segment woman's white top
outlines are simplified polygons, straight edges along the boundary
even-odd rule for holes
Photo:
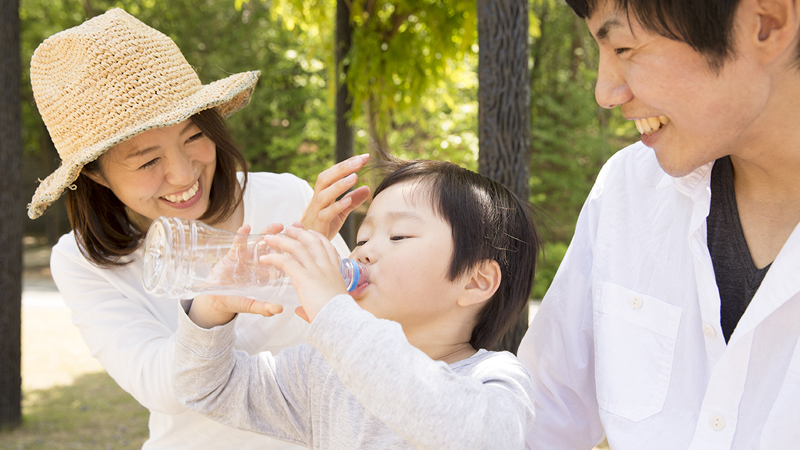
[[[175,348],[175,333],[178,323],[178,299],[151,296],[145,292],[142,283],[142,249],[123,259],[131,263],[118,268],[105,269],[94,266],[80,253],[73,232],[63,236],[53,248],[51,259],[52,275],[92,355],[99,360],[112,378],[151,413],[149,422],[150,436],[142,449],[295,449],[299,447],[256,434],[226,427],[182,406],[173,393],[171,377]],[[299,220],[313,193],[307,182],[290,174],[250,173],[244,197],[244,223],[251,225],[253,232],[257,232],[267,225],[278,222],[288,225]],[[264,351],[275,352],[302,342],[308,325],[290,309],[272,318],[244,314],[237,320],[235,348],[254,354]],[[350,253],[341,237],[337,235],[333,242],[342,257]],[[283,295],[283,302],[296,301],[296,291],[290,286]]]

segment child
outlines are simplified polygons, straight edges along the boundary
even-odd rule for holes
[[[531,291],[539,240],[528,207],[499,183],[444,161],[392,161],[394,170],[379,186],[358,234],[358,244],[350,257],[369,266],[370,280],[347,296],[339,270],[339,258],[330,243],[320,234],[291,226],[283,236],[269,236],[267,242],[285,252],[261,258],[290,274],[303,306],[297,310],[311,322],[306,343],[273,355],[266,353],[251,357],[234,350],[233,318],[235,312],[272,313],[271,306],[244,298],[200,296],[183,305],[188,314],[181,314],[176,349],[174,390],[184,404],[220,422],[315,448],[334,449],[522,449],[533,420],[532,384],[528,373],[511,353],[487,351],[520,315]]]

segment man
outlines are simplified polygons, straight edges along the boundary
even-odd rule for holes
[[[571,246],[518,353],[535,381],[536,425],[527,437],[530,449],[589,449],[607,437],[611,449],[792,449],[800,447],[800,141],[800,127],[795,123],[800,107],[800,3],[796,0],[567,0],[579,16],[584,18],[601,51],[595,97],[602,107],[617,108],[642,132],[642,141],[617,153],[604,167],[580,215]]]

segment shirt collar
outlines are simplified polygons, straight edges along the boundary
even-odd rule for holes
[[[701,192],[710,189],[710,174],[714,164],[714,160],[696,169],[688,175],[681,177],[673,177],[665,173],[657,185],[657,189],[662,189],[674,185],[679,192],[692,198],[697,200],[696,195]]]

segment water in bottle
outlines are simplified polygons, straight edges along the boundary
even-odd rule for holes
[[[280,269],[259,262],[260,257],[277,251],[265,243],[261,234],[244,235],[215,228],[195,220],[162,216],[153,221],[147,233],[144,244],[143,269],[143,283],[146,291],[152,295],[191,298],[201,294],[240,295],[262,301],[281,303],[280,298],[290,281]],[[348,259],[342,259],[340,267],[347,290],[351,291],[368,281],[368,270],[364,264]]]

